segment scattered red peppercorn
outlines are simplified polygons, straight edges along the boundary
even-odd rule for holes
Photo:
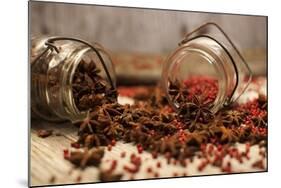
[[[74,143],[71,143],[71,147],[78,149],[80,148],[80,144],[76,142],[72,142]]]
[[[223,172],[230,173],[232,172],[231,163],[229,162],[226,163],[228,164],[224,167],[222,169]]]
[[[83,177],[79,176],[76,178],[76,182],[81,182],[82,178]]]
[[[111,141],[111,145],[114,146],[116,145],[116,140],[114,139],[112,140]]]
[[[161,162],[159,160],[157,163],[157,168],[161,168]]]
[[[141,154],[143,152],[143,148],[139,143],[137,146],[138,153]]]
[[[134,167],[130,167],[126,165],[123,167],[124,170],[130,173],[137,173],[139,170],[139,168],[135,166]]]
[[[111,151],[112,149],[112,145],[110,143],[107,147],[108,151]]]
[[[68,149],[64,149],[63,152],[64,159],[69,159],[69,150]]]
[[[155,159],[158,157],[158,153],[153,151],[152,154],[152,158]]]
[[[124,158],[126,156],[126,152],[122,152],[120,156],[122,158]]]
[[[107,171],[109,173],[111,173],[116,169],[117,165],[117,160],[113,160],[110,167]]]
[[[148,167],[147,170],[148,173],[151,173],[152,172],[152,168],[150,167]]]

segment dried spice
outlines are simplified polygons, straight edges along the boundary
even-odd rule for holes
[[[106,103],[116,102],[117,98],[117,91],[110,87],[107,83],[106,79],[101,76],[101,70],[99,69],[94,61],[87,62],[82,59],[77,68],[74,74],[72,82],[72,88],[74,101],[77,107],[81,111],[87,111],[94,108]]]
[[[87,166],[97,166],[99,165],[104,154],[104,149],[98,148],[93,148],[89,150],[87,149],[86,149],[83,151],[74,151],[70,152],[69,156],[67,158],[70,162],[77,166],[77,167],[84,168]]]
[[[235,110],[227,110],[222,113],[222,119],[224,124],[227,125],[231,125],[240,126],[243,121],[243,120],[245,117],[245,113]]]
[[[186,81],[182,84],[194,87],[191,91],[184,89],[180,83],[171,83],[169,92],[179,104],[179,111],[175,112],[171,109],[163,92],[157,87],[154,92],[150,92],[150,96],[140,97],[136,100],[134,105],[120,105],[114,100],[101,99],[104,101],[97,105],[91,103],[92,98],[85,98],[83,102],[91,104],[90,110],[88,116],[81,122],[76,124],[79,128],[78,134],[79,138],[76,142],[85,152],[71,153],[65,154],[70,161],[78,166],[85,167],[92,164],[98,165],[99,159],[95,159],[96,163],[90,161],[87,153],[96,147],[106,146],[110,152],[112,148],[119,140],[135,144],[139,153],[146,151],[150,152],[155,160],[160,153],[164,155],[169,163],[179,164],[186,167],[186,159],[195,156],[207,158],[208,154],[214,156],[213,160],[207,159],[199,165],[198,170],[202,170],[209,164],[220,167],[225,172],[232,172],[231,163],[223,166],[222,160],[227,155],[238,160],[239,162],[243,162],[243,158],[248,158],[248,149],[244,154],[239,152],[231,147],[233,143],[239,142],[253,144],[264,142],[267,135],[267,120],[266,99],[259,97],[259,99],[240,105],[236,104],[226,109],[221,109],[218,113],[214,114],[210,111],[212,101],[216,93],[217,82],[204,78],[197,80],[193,77],[192,81]],[[134,154],[130,156],[130,164],[122,166],[124,170],[132,174],[134,174],[138,172],[142,163],[141,158]],[[111,169],[110,173],[101,172],[101,181],[113,181],[120,179],[121,175],[115,176]],[[114,99],[117,95],[116,91],[110,91],[108,95],[103,97]],[[98,86],[100,90],[104,92],[105,87],[102,84]],[[127,153],[123,152],[119,154],[123,159]],[[216,149],[210,146],[206,147],[207,144],[217,145]],[[84,78],[88,83],[93,84],[88,78]],[[161,164],[159,161],[156,168],[161,168]],[[209,93],[202,95],[208,89]],[[206,81],[206,85],[199,84]],[[156,176],[160,175],[155,172]]]
[[[119,173],[120,174],[116,174],[108,173],[104,171],[100,171],[99,176],[100,181],[105,182],[117,181],[121,180],[121,179],[123,175]]]
[[[42,129],[37,131],[37,136],[43,138],[45,138],[51,136],[53,134],[53,130],[48,130]]]
[[[191,102],[184,102],[180,105],[179,110],[179,117],[186,125],[190,125],[190,126],[189,130],[193,131],[194,129],[194,125],[199,122],[205,124],[209,122],[214,118],[214,114],[210,111],[211,106],[211,102],[207,102],[207,103],[203,100],[194,95]]]
[[[186,101],[188,94],[189,94],[187,88],[184,87],[183,84],[181,84],[179,80],[175,80],[174,82],[170,81],[169,80],[170,85],[169,83],[169,88],[168,93],[172,96],[172,100],[177,103],[181,103],[185,101]]]
[[[205,101],[203,102],[213,102],[215,99],[217,95],[218,91],[218,81],[215,79],[211,77],[205,76],[192,76],[190,77],[184,81],[184,85],[188,90],[188,94],[189,92],[188,98],[191,99],[194,95],[202,97]]]

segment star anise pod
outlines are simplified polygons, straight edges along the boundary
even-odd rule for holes
[[[98,148],[92,148],[94,149],[89,149],[91,150],[86,149],[82,152],[83,151],[75,151],[70,153],[70,156],[68,160],[74,164],[79,167],[84,168],[87,166],[97,166],[99,165],[104,154],[104,149]]]
[[[118,93],[116,89],[112,88],[108,89],[105,91],[105,96],[109,102],[113,103],[117,101],[117,99]]]
[[[179,142],[177,137],[176,136],[172,136],[167,139],[160,139],[162,140],[158,141],[159,145],[158,148],[159,146],[159,152],[161,153],[170,152],[173,157],[174,155],[174,157],[178,155],[179,154],[179,150],[181,146],[181,144]]]
[[[207,123],[214,118],[214,114],[212,113],[210,109],[211,107],[211,102],[205,102],[200,98],[199,98],[195,95],[194,95],[191,102],[187,102],[181,105],[179,109],[179,118],[183,120],[185,123],[190,124],[194,124],[198,122],[205,123]]]
[[[209,122],[206,127],[208,128],[208,131],[211,137],[214,137],[221,133],[220,127],[224,126],[222,119],[220,114],[217,114],[212,121]]]
[[[200,144],[205,143],[206,143],[208,139],[208,135],[209,136],[207,131],[200,131],[196,130],[189,134],[189,136],[187,138],[186,142],[188,146],[200,146]]]
[[[93,113],[88,112],[87,116],[80,124],[78,134],[80,134],[84,132],[88,132],[92,133],[94,132],[93,129],[94,126],[98,126],[99,124],[99,122],[95,120],[98,116],[99,115],[95,112],[91,112]]]
[[[183,102],[187,98],[188,92],[187,88],[186,88],[180,84],[179,80],[175,80],[174,82],[170,81],[169,82],[169,88],[168,93],[172,96],[172,100],[175,102],[179,103]]]
[[[122,134],[123,136],[124,130],[124,129],[122,125],[116,122],[114,122],[112,123],[104,129],[104,133],[108,136],[112,138],[117,138],[115,137],[119,138]]]
[[[107,140],[104,135],[100,134],[89,134],[91,135],[87,135],[83,141],[84,142],[84,146],[88,148],[91,148],[96,146],[98,147],[104,145],[108,144],[107,143]]]
[[[243,121],[245,117],[245,114],[242,112],[235,110],[227,110],[222,113],[222,120],[225,126],[226,125],[231,125],[240,126]]]
[[[253,117],[252,120],[255,126],[258,127],[266,127],[267,125],[267,114],[263,114],[265,115],[261,115]]]
[[[118,116],[122,115],[122,113],[114,108],[117,108],[112,105],[109,106],[109,105],[106,106],[104,106],[104,109],[108,115],[109,114],[112,118],[112,116]]]
[[[116,181],[120,181],[123,175],[124,174],[118,174],[120,173],[116,174],[110,173],[107,171],[100,171],[99,176],[99,180],[100,178],[101,182],[107,182]]]
[[[220,139],[222,142],[226,142],[229,143],[238,141],[239,137],[239,132],[229,128],[227,128],[223,126],[221,126],[220,129],[222,134],[220,138]]]
[[[268,102],[267,101],[267,97],[264,95],[260,94],[257,100],[260,108],[264,110],[266,110]]]

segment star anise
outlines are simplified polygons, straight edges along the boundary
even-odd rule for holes
[[[200,98],[199,98],[195,95],[194,95],[191,102],[187,102],[181,105],[179,109],[179,118],[183,120],[186,124],[194,124],[198,122],[205,123],[207,123],[214,118],[214,114],[212,113],[210,109],[211,107],[211,102],[205,102]]]
[[[196,130],[194,131],[187,136],[186,142],[188,146],[198,146],[203,143],[207,142],[208,138],[208,136],[209,136],[207,131],[200,131]]]
[[[159,151],[162,153],[169,152],[173,155],[177,154],[176,153],[176,147],[177,143],[176,139],[173,139],[172,137],[167,140],[162,139],[162,140],[159,141]]]
[[[224,126],[222,119],[220,114],[217,114],[212,121],[209,122],[206,127],[208,128],[208,132],[211,137],[213,137],[217,136],[220,132],[220,127]]]
[[[112,103],[116,102],[117,100],[118,93],[116,89],[112,88],[108,89],[105,91],[105,96],[108,101]]]
[[[229,143],[238,141],[239,135],[238,137],[239,133],[239,132],[229,128],[223,127],[225,126],[221,126],[220,129],[222,134],[220,138],[222,142],[226,142]]]
[[[123,175],[124,174],[118,174],[120,173],[116,174],[110,173],[107,171],[100,171],[99,175],[99,179],[103,182],[119,181],[120,181]]]
[[[124,133],[124,129],[121,124],[117,123],[118,122],[114,122],[112,123],[104,129],[104,133],[108,136],[114,138],[118,138]]]
[[[83,132],[87,132],[94,133],[93,128],[95,125],[99,125],[99,122],[95,120],[98,116],[99,115],[95,112],[91,112],[93,113],[88,112],[87,116],[82,122],[79,127],[78,135],[79,134],[81,134]]]
[[[89,149],[85,149],[83,152],[79,151],[75,151],[70,153],[70,156],[68,160],[74,164],[79,167],[84,168],[89,165],[97,166],[99,165],[104,154],[104,149],[98,148],[99,149],[95,148],[88,150]]]
[[[268,102],[267,101],[267,97],[264,95],[260,94],[257,100],[259,105],[261,109],[266,110]]]
[[[266,127],[267,125],[267,115],[265,114],[263,115],[261,115],[253,117],[252,120],[255,126],[258,127]]]
[[[231,125],[240,126],[243,121],[243,120],[245,116],[246,115],[242,112],[235,110],[227,110],[222,113],[222,120],[225,126],[226,125]]]
[[[185,101],[186,97],[187,99],[188,92],[187,88],[186,88],[180,84],[179,80],[175,80],[174,82],[169,81],[169,88],[168,93],[172,96],[172,100],[175,102],[180,104],[181,102]]]
[[[87,135],[85,139],[83,140],[84,142],[84,146],[88,148],[93,148],[91,147],[104,145],[107,143],[103,141],[105,140],[100,138],[102,137],[98,134],[90,134],[92,135]]]

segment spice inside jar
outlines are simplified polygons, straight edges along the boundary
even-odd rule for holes
[[[89,111],[103,103],[111,102],[117,99],[117,95],[115,87],[115,77],[113,65],[110,57],[106,51],[99,45],[91,45],[78,39],[58,37],[48,37],[34,40],[32,54],[40,54],[36,56],[30,55],[34,58],[31,64],[31,91],[32,113],[32,117],[39,117],[49,121],[62,121],[69,120],[73,122],[80,121],[86,117]]]
[[[218,25],[214,23],[207,23],[187,35],[184,40],[180,43],[179,47],[174,50],[165,62],[162,72],[162,84],[167,96],[169,102],[176,111],[180,111],[182,106],[189,105],[189,108],[198,101],[213,113],[237,100],[247,87],[251,79],[251,72],[246,62],[230,39]],[[216,31],[213,33],[207,33],[211,31]]]

